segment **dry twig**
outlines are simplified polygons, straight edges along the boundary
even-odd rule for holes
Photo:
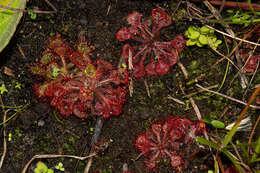
[[[5,128],[6,124],[3,124],[3,151],[0,162],[0,169],[2,168],[3,162],[6,155],[7,149],[6,135],[6,131]],[[3,122],[7,121],[6,120],[6,115],[7,111],[4,110],[4,109],[3,107],[4,112],[3,118]],[[0,104],[3,105],[2,97],[0,95]]]
[[[21,173],[26,173],[26,172],[28,168],[32,162],[32,161],[36,159],[51,158],[64,158],[62,157],[68,158],[72,158],[80,160],[86,160],[87,158],[91,158],[95,156],[97,154],[95,153],[89,155],[88,156],[82,157],[71,155],[63,155],[47,154],[37,155],[33,156],[29,162],[25,165]]]
[[[182,101],[178,99],[174,98],[170,95],[169,94],[167,98],[172,100],[182,105],[184,105],[186,104]]]
[[[151,97],[149,87],[146,79],[145,78],[144,82],[147,94],[150,99]]]
[[[198,84],[196,84],[196,86],[203,90],[204,90],[208,92],[213,93],[217,95],[221,96],[228,99],[241,104],[243,105],[247,105],[248,104],[242,101],[231,97],[217,92],[207,89]],[[260,106],[253,105],[249,105],[249,107],[256,109],[260,109]]]
[[[208,25],[204,25],[206,26],[211,29],[212,29],[217,32],[221,34],[229,37],[243,42],[257,46],[260,46],[260,44],[258,43],[253,42],[246,40],[243,38],[242,39],[240,38],[226,33],[212,27]]]

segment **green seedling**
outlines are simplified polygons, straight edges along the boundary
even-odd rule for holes
[[[28,14],[32,20],[35,20],[37,18],[37,14],[32,11],[34,10],[28,10]]]
[[[13,35],[20,20],[23,14],[23,12],[16,10],[6,9],[9,8],[24,9],[26,4],[26,0],[1,0],[0,3],[0,52],[4,49],[11,39],[12,35]]]
[[[38,162],[37,162],[35,170],[34,168],[34,173],[54,173],[54,170],[53,169],[49,169],[46,164],[40,161]]]
[[[9,142],[12,141],[12,135],[11,131],[8,135],[8,140]]]
[[[217,39],[216,35],[214,34],[214,30],[209,28],[205,26],[201,27],[201,28],[193,26],[190,26],[186,32],[185,31],[185,36],[189,38],[186,43],[187,46],[192,46],[197,45],[198,47],[202,47],[206,45],[207,45],[214,49],[214,50],[217,49],[218,45],[219,45],[223,42],[222,41]]]
[[[52,76],[54,79],[57,78],[58,74],[59,76],[60,69],[56,66],[53,65],[52,68]]]
[[[0,93],[2,96],[5,92],[9,92],[8,91],[5,86],[5,84],[2,84],[0,87]]]
[[[17,82],[15,84],[15,88],[21,90],[21,83]]]
[[[65,171],[65,167],[64,169],[63,164],[64,163],[60,162],[55,166],[55,169],[62,171]]]
[[[91,126],[89,130],[91,131],[89,132],[94,132],[94,128],[92,127]]]

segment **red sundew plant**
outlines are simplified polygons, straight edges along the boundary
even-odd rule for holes
[[[129,27],[124,27],[119,30],[116,35],[117,40],[122,42],[128,40],[133,40],[139,42],[140,44],[136,46],[132,46],[127,43],[123,46],[122,51],[122,57],[124,57],[127,62],[131,61],[133,68],[133,74],[136,79],[140,78],[146,75],[163,75],[167,74],[170,68],[175,65],[178,59],[178,55],[184,48],[186,44],[183,35],[177,35],[173,40],[169,41],[161,41],[159,38],[159,32],[161,28],[166,27],[172,24],[170,16],[165,12],[158,8],[156,8],[151,10],[152,18],[145,20],[142,19],[142,14],[136,11],[134,11],[126,17],[127,21],[131,26]]]
[[[89,56],[94,49],[94,47],[89,45],[87,41],[83,38],[79,38],[74,50],[62,40],[60,35],[50,38],[47,44],[46,50],[44,51],[39,63],[31,67],[31,73],[38,75],[43,79],[43,83],[36,83],[34,87],[36,93],[38,97],[48,99],[51,106],[56,107],[63,116],[69,116],[71,113],[80,118],[87,118],[90,110],[92,114],[103,116],[105,119],[113,115],[119,115],[122,111],[122,105],[125,101],[127,92],[120,84],[126,84],[128,81],[127,71],[123,69],[113,69],[112,64],[101,59],[99,59],[93,64]]]
[[[248,52],[245,50],[240,50],[239,52],[242,58],[242,61],[246,63],[244,67],[245,72],[249,73],[253,73],[256,69],[260,60],[260,56],[259,55],[255,55],[249,56]],[[250,59],[247,58],[251,57],[250,58]]]
[[[172,167],[178,171],[185,167],[184,161],[182,155],[184,151],[185,146],[192,144],[196,136],[204,132],[205,130],[205,124],[202,122],[191,123],[193,122],[186,118],[181,118],[177,116],[171,116],[166,120],[152,123],[149,130],[142,134],[139,134],[135,142],[135,146],[144,156],[144,165],[146,169],[150,171],[155,170],[162,159],[169,158],[171,167]]]

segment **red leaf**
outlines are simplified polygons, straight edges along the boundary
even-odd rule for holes
[[[155,70],[156,66],[156,64],[154,60],[153,59],[150,63],[145,66],[145,70],[148,75],[156,75],[157,74]]]
[[[171,42],[174,48],[178,50],[178,52],[184,51],[182,50],[185,48],[186,44],[186,40],[185,40],[183,35],[176,35],[175,37]]]
[[[168,63],[163,59],[162,58],[158,59],[158,62],[157,62],[155,70],[157,74],[162,75],[163,75],[167,74],[170,68],[169,63]]]
[[[131,37],[131,33],[129,29],[125,27],[122,28],[118,31],[116,35],[116,39],[120,41],[125,41],[130,39]]]
[[[127,22],[134,27],[137,27],[141,25],[141,20],[142,14],[136,11],[133,11],[133,12],[129,14],[126,18]]]

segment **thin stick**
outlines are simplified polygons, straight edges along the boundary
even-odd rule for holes
[[[134,87],[133,78],[131,77],[128,79],[130,80],[128,88],[129,90],[130,97],[132,97],[134,89]]]
[[[207,89],[198,84],[195,85],[200,88],[201,88],[201,89],[211,93],[213,93],[217,95],[221,96],[228,99],[241,104],[243,105],[247,105],[248,104],[242,101],[231,97],[217,92]],[[260,106],[253,105],[249,105],[249,107],[256,109],[260,109]]]
[[[184,98],[189,97],[190,97],[199,93],[204,92],[204,90],[198,90],[198,91],[190,93],[184,96]],[[216,88],[219,86],[217,84],[212,86],[207,87],[207,89],[211,89]]]
[[[189,99],[197,116],[199,121],[203,120],[202,119],[202,117],[198,107],[195,103],[195,102],[191,96]]]
[[[144,82],[147,94],[150,99],[151,97],[149,87],[146,79],[145,78]]]
[[[1,157],[0,164],[0,169],[2,168],[3,162],[6,155],[7,149],[6,134],[6,129],[5,131],[6,124],[4,124],[3,127],[3,153]],[[4,123],[6,120],[6,115],[7,111],[4,110],[4,109],[3,107],[4,112],[3,121]],[[3,105],[2,97],[0,95],[0,103]]]
[[[80,160],[84,160],[88,158],[91,158],[97,154],[95,153],[89,155],[88,156],[82,157],[71,155],[63,155],[47,154],[37,155],[33,156],[29,162],[25,165],[21,173],[26,173],[26,172],[32,161],[36,159],[49,158],[61,158],[65,157],[68,158],[72,158]]]
[[[187,79],[188,77],[188,73],[186,69],[183,64],[179,61],[177,64],[178,64],[178,65],[181,69],[185,78]]]
[[[103,124],[103,118],[100,116],[99,115],[96,122],[94,134],[91,141],[91,146],[90,155],[95,154],[95,155],[97,154],[94,148],[94,146],[98,141],[101,131]],[[93,159],[91,156],[88,161],[86,167],[85,165],[84,173],[88,173],[90,168],[93,161]]]
[[[172,100],[182,105],[184,105],[186,104],[182,101],[178,99],[174,98],[170,95],[169,94],[167,98]]]
[[[258,43],[253,42],[243,39],[239,38],[235,36],[233,36],[224,32],[223,32],[208,25],[204,25],[211,29],[215,30],[217,32],[229,37],[243,42],[258,46],[260,46],[260,44]]]

